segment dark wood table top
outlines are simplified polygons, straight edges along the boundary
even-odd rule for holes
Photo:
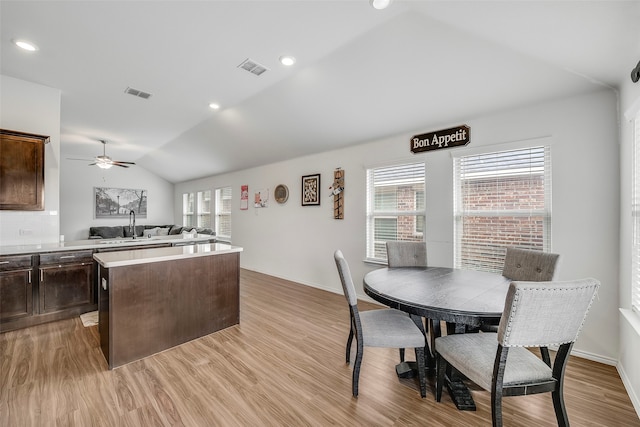
[[[375,300],[390,307],[431,319],[477,327],[484,321],[492,321],[501,317],[510,280],[500,274],[469,270],[465,270],[442,267],[428,267],[426,268],[383,268],[367,273],[363,280],[365,293]]]

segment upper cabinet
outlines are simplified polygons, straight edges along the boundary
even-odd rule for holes
[[[49,137],[45,136],[0,129],[0,210],[22,210],[27,211],[44,210],[44,145],[49,142]]]

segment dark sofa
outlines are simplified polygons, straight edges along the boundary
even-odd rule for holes
[[[153,235],[177,235],[183,232],[193,232],[194,229],[199,234],[215,235],[215,233],[212,229],[206,228],[177,225],[136,225],[135,229],[136,237],[140,237],[145,236],[153,230],[159,233]],[[90,227],[89,234],[89,239],[99,239],[132,237],[132,233],[131,233],[128,225],[122,226],[106,226]]]

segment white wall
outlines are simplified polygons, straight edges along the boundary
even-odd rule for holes
[[[0,238],[3,245],[35,244],[57,242],[59,233],[59,164],[60,142],[60,90],[28,82],[0,74],[0,128],[49,136],[51,141],[45,145],[45,202],[43,211],[0,211]]]
[[[426,238],[430,265],[452,266],[453,256],[452,149],[413,155],[409,151],[409,140],[412,135],[465,123],[471,127],[472,140],[468,149],[494,145],[500,149],[510,142],[547,137],[551,140],[553,180],[553,251],[562,255],[559,280],[594,276],[602,282],[600,294],[574,350],[584,356],[612,364],[618,358],[618,294],[619,166],[617,104],[615,93],[610,90],[482,117],[467,117],[451,123],[430,124],[406,133],[356,146],[238,172],[175,184],[175,217],[180,215],[181,193],[232,185],[234,198],[232,243],[244,248],[241,258],[242,267],[340,293],[341,289],[332,254],[339,247],[349,262],[355,283],[360,284],[365,273],[379,266],[364,263],[365,249],[365,168],[398,161],[423,159],[426,163],[427,181],[426,197],[427,211]],[[332,199],[327,195],[336,166],[345,169],[345,220],[332,219]],[[322,178],[321,207],[301,207],[301,176],[321,172]],[[269,208],[255,209],[251,203],[254,192],[260,188],[269,188],[271,195]],[[278,183],[289,186],[290,198],[285,205],[278,205],[273,199],[273,190]],[[250,208],[240,211],[239,191],[242,184],[248,184]]]
[[[631,255],[633,227],[632,218],[630,214],[632,186],[633,148],[633,123],[628,119],[640,110],[640,83],[633,84],[630,79],[626,79],[620,90],[620,108],[621,112],[620,131],[621,144],[620,148],[621,164],[620,170],[621,192],[621,202],[620,213],[621,217],[620,240],[620,286],[619,305],[621,309],[619,316],[620,325],[619,334],[620,345],[618,369],[636,410],[640,415],[640,364],[637,359],[640,354],[640,315],[631,311]]]
[[[173,184],[137,165],[129,168],[113,167],[107,170],[101,169],[95,166],[88,167],[88,162],[74,161],[63,158],[61,162],[62,166],[60,174],[61,187],[60,192],[60,231],[67,241],[84,239],[88,238],[90,226],[128,225],[130,219],[120,218],[115,219],[105,218],[95,219],[94,210],[94,187],[129,188],[147,190],[148,200],[147,218],[137,217],[136,225],[151,224],[174,224],[174,213]]]

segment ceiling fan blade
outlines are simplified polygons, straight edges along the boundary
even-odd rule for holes
[[[115,162],[111,164],[113,165],[125,168],[129,168],[129,166]]]
[[[124,164],[135,165],[135,163],[134,162],[118,161],[113,161],[114,164]]]

